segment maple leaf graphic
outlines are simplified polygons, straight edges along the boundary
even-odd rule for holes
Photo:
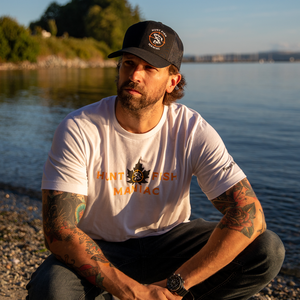
[[[137,183],[141,185],[143,183],[149,183],[145,180],[149,178],[150,169],[149,171],[145,171],[144,168],[140,162],[140,159],[139,161],[135,166],[133,170],[128,170],[127,168],[127,176],[129,180],[127,180],[128,183],[135,184]]]

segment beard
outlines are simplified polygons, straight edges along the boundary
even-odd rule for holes
[[[165,94],[165,90],[162,85],[158,90],[150,95],[137,83],[130,80],[126,81],[120,85],[119,82],[119,78],[117,78],[117,90],[118,100],[122,106],[124,108],[134,113],[136,113],[143,109],[148,108],[155,105]],[[141,94],[138,96],[132,95],[124,91],[128,88],[133,89]]]

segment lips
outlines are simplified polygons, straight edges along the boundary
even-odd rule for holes
[[[129,88],[125,88],[122,90],[124,90],[129,93],[132,94],[141,94],[141,92],[137,91],[139,90]]]
[[[121,90],[125,91],[131,94],[141,94],[143,93],[141,89],[139,87],[138,89],[138,84],[130,81],[126,81],[128,82],[124,82],[120,88],[121,88]]]

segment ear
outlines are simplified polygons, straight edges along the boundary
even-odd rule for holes
[[[181,74],[179,73],[175,74],[177,75],[170,75],[169,82],[168,80],[166,91],[167,93],[171,93],[179,82],[180,82],[181,78]]]

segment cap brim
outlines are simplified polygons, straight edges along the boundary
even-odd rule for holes
[[[108,55],[108,58],[112,58],[120,56],[124,53],[129,53],[135,55],[140,58],[142,59],[151,65],[158,68],[162,68],[166,67],[170,65],[170,64],[171,63],[157,55],[143,49],[139,48],[132,47],[128,47],[117,51],[112,53]]]

